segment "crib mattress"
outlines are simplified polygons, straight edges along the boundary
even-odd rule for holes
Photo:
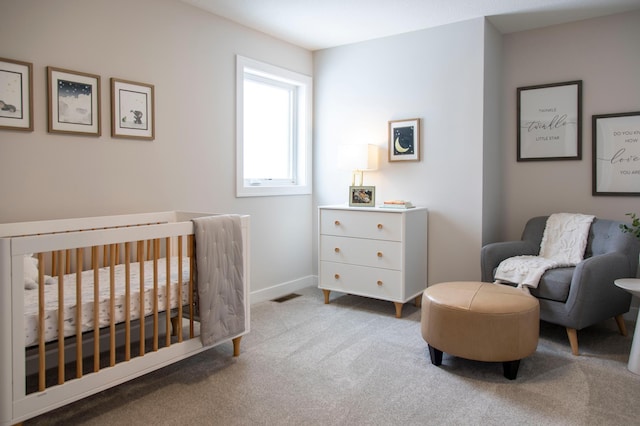
[[[168,308],[166,297],[166,259],[162,258],[157,261],[158,285],[158,308],[159,312],[178,307],[178,257],[170,257],[170,272],[171,292]],[[58,339],[58,278],[54,276],[52,285],[45,285],[44,293],[45,303],[44,325],[46,342]],[[25,348],[38,343],[38,289],[24,291]],[[64,294],[64,337],[76,335],[76,273],[63,276]],[[81,272],[82,284],[81,302],[82,310],[82,332],[94,330],[94,270]],[[106,267],[99,270],[99,328],[110,326],[110,268]],[[115,323],[125,321],[125,297],[126,277],[125,264],[115,266]],[[131,262],[130,267],[130,316],[131,320],[140,318],[140,264]],[[154,280],[153,261],[145,261],[144,266],[144,317],[153,313],[153,292]],[[190,258],[182,257],[182,305],[188,303],[189,297],[188,291],[189,267]]]

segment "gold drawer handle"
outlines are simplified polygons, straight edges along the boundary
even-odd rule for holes
[[[340,275],[336,273],[334,276],[334,279],[338,280],[340,277]]]
[[[384,283],[380,280],[378,280],[377,283],[378,286],[382,286],[383,284]]]
[[[334,248],[335,253],[339,253],[340,252],[340,248],[336,247],[337,248]]]
[[[381,252],[377,252],[377,257],[379,257],[379,258],[383,257],[383,253]]]
[[[383,225],[379,223],[378,225],[377,223],[377,227],[379,230],[383,229]]]
[[[340,226],[340,224],[341,224],[339,220],[335,220],[334,225],[336,226]]]

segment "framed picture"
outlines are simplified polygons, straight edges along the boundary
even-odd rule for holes
[[[32,71],[33,67],[32,63],[0,58],[0,129],[28,131],[33,131],[33,82]]]
[[[375,186],[349,186],[349,206],[356,207],[371,207],[375,206]]]
[[[100,76],[96,75],[62,69],[49,66],[47,70],[48,78],[48,97],[49,103],[48,132],[53,133],[59,133],[97,136],[101,136],[100,93]]]
[[[592,195],[640,196],[640,111],[635,112],[598,115],[592,115],[593,163],[592,184]]]
[[[149,84],[135,82],[113,78],[111,78],[111,107],[112,119],[111,136],[117,138],[126,138],[150,140],[154,140],[154,86]]]
[[[389,161],[420,161],[420,119],[416,118],[414,119],[389,121]]]
[[[564,160],[581,160],[581,152],[582,80],[517,88],[517,161]]]

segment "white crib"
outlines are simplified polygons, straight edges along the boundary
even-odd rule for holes
[[[0,426],[15,424],[209,349],[203,346],[199,337],[194,252],[194,219],[212,214],[181,212],[153,213],[0,224],[0,389]],[[242,232],[244,331],[216,344],[233,341],[234,357],[240,354],[240,338],[249,331],[249,237],[250,225],[249,216],[240,216]],[[37,289],[25,289],[24,255],[37,257],[39,266]]]

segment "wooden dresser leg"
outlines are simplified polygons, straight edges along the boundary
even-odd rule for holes
[[[329,302],[330,290],[323,289],[324,297],[324,302],[325,304],[329,304]]]
[[[577,331],[577,330],[572,328],[567,327],[566,329],[567,333],[570,343],[573,355],[579,356],[578,346]]]
[[[421,307],[422,294],[421,294],[415,297],[415,306],[419,308]]]
[[[627,332],[625,322],[623,316],[624,315],[617,315],[615,318],[617,324],[621,335],[623,336],[627,336]]]
[[[233,355],[234,357],[238,357],[240,354],[240,343],[242,336],[240,336],[233,339],[232,338],[233,346]]]
[[[394,302],[396,313],[396,318],[401,318],[402,316],[403,303],[395,302]]]

